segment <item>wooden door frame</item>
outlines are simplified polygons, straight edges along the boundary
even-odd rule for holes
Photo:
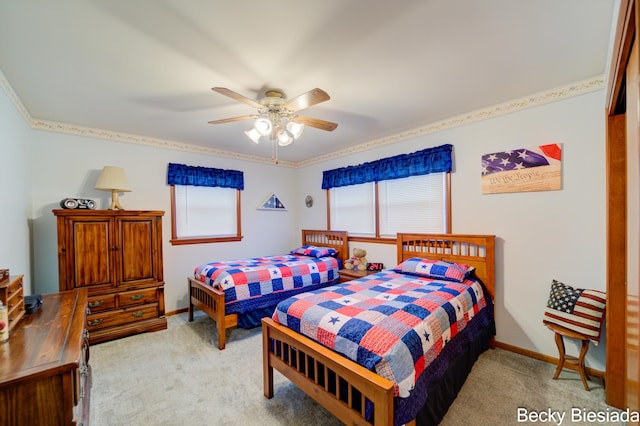
[[[606,122],[606,151],[607,229],[606,254],[607,274],[606,347],[605,400],[607,404],[622,409],[626,408],[626,380],[627,364],[626,351],[620,349],[626,347],[627,263],[627,167],[626,90],[625,77],[638,22],[636,14],[635,0],[621,0],[616,28],[607,87],[605,114]]]

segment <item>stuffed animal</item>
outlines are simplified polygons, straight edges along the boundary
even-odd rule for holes
[[[366,258],[367,251],[363,249],[357,248],[353,248],[353,256],[346,260],[344,264],[345,269],[352,270],[350,269],[359,270],[366,270],[367,264],[368,262]]]

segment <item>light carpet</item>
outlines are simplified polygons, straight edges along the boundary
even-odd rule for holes
[[[233,329],[229,335],[225,351],[217,350],[215,323],[198,310],[192,323],[187,322],[187,313],[169,316],[167,330],[128,337],[92,346],[90,350],[90,362],[93,374],[90,421],[93,426],[137,425],[239,425],[317,425],[327,426],[343,424],[280,374],[275,371],[275,396],[269,400],[263,396],[261,329]],[[441,424],[447,426],[474,424],[485,425],[546,424],[542,422],[518,421],[518,409],[539,412],[566,412],[562,425],[603,423],[571,422],[571,408],[603,412],[617,411],[605,405],[603,383],[597,379],[590,381],[591,392],[585,391],[577,373],[564,370],[557,381],[551,379],[555,369],[553,365],[496,348],[481,355],[460,393]]]

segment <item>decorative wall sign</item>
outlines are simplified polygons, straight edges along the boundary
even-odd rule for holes
[[[557,190],[561,189],[562,177],[562,144],[550,144],[482,155],[482,194],[516,192],[523,192]]]
[[[260,210],[273,210],[286,211],[286,208],[274,193],[271,193],[260,205],[258,208]]]

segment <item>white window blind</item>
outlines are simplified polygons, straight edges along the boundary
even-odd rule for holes
[[[350,235],[364,235],[371,236],[375,235],[374,196],[374,182],[333,188],[330,191],[330,199],[331,207],[330,212],[331,228],[338,230],[348,230]]]
[[[175,185],[175,202],[176,206],[175,217],[177,238],[209,237],[213,236],[220,237],[237,235],[237,189],[231,188]]]
[[[400,179],[386,180],[378,183],[379,221],[380,231],[380,237],[394,237],[399,232],[436,233],[446,233],[447,204],[446,173],[434,173],[425,175],[415,176]]]

